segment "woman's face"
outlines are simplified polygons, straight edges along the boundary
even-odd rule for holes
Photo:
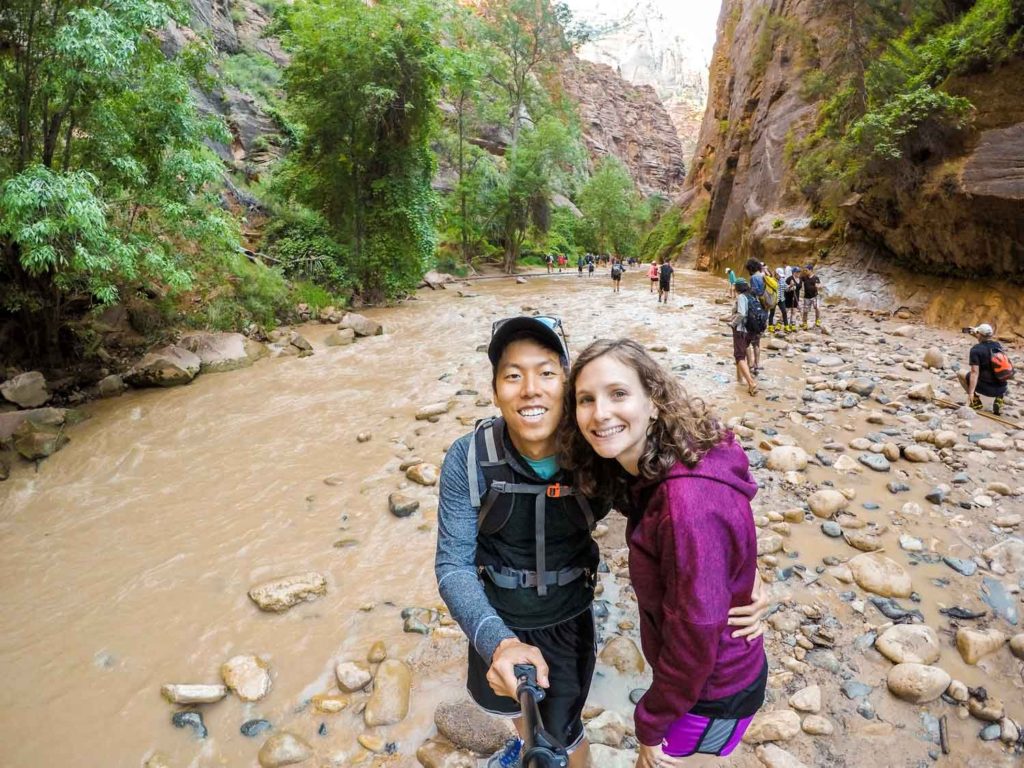
[[[644,388],[635,370],[612,355],[606,354],[588,363],[578,374],[575,384],[577,425],[585,439],[600,457],[617,460],[630,474],[638,475],[638,462],[644,451],[648,427],[657,414],[657,410]]]

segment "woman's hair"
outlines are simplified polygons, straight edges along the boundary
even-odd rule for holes
[[[726,436],[724,428],[709,412],[703,400],[689,396],[677,379],[660,365],[635,341],[623,338],[615,340],[598,340],[589,345],[576,360],[571,370],[566,389],[564,413],[559,432],[560,465],[574,472],[576,485],[584,494],[620,498],[624,489],[625,472],[614,459],[604,459],[597,455],[581,433],[576,418],[576,384],[580,373],[590,362],[609,354],[636,372],[647,395],[657,409],[658,415],[649,428],[646,445],[638,463],[640,477],[647,479],[662,478],[678,460],[691,467]]]
[[[748,274],[752,275],[757,272],[761,269],[761,262],[754,258],[750,258],[746,263],[745,267]]]

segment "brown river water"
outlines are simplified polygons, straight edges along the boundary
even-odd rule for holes
[[[364,659],[373,641],[384,640],[392,657],[413,659],[415,672],[411,713],[401,725],[377,730],[401,750],[391,765],[415,765],[415,748],[433,732],[433,710],[464,688],[461,654],[402,630],[401,608],[439,604],[433,573],[437,489],[411,485],[398,466],[413,455],[440,465],[445,447],[493,407],[475,404],[490,394],[490,371],[483,351],[494,319],[533,310],[562,317],[575,353],[594,338],[628,335],[647,345],[665,345],[664,363],[679,367],[689,389],[702,393],[728,416],[750,412],[753,401],[733,383],[729,338],[723,334],[725,282],[705,274],[681,272],[669,306],[657,305],[643,273],[627,273],[621,293],[614,296],[605,270],[590,279],[568,272],[518,285],[504,278],[420,293],[402,306],[364,312],[385,325],[385,335],[330,349],[322,343],[332,326],[313,324],[299,328],[317,351],[312,357],[263,359],[247,370],[201,376],[185,388],[136,391],[85,406],[90,419],[71,430],[69,445],[38,467],[20,464],[0,487],[0,672],[0,719],[4,733],[0,764],[6,768],[45,766],[139,767],[153,751],[162,752],[172,767],[254,766],[262,738],[248,739],[237,730],[243,721],[262,716],[309,739],[324,765],[357,765],[369,759],[354,737],[366,730],[356,712],[314,716],[304,710],[310,695],[331,691],[337,661]],[[159,696],[162,683],[219,681],[220,664],[239,653],[256,653],[270,662],[274,687],[264,700],[247,704],[234,697],[202,708],[210,736],[201,742],[169,723],[174,708]],[[260,613],[245,594],[259,581],[312,570],[328,575],[328,596],[281,614]],[[837,547],[812,525],[794,526],[791,546],[810,564]],[[800,358],[773,363],[762,389],[800,392]],[[914,573],[929,624],[939,624],[935,605],[950,597],[930,590],[922,575],[940,575],[941,563]],[[630,686],[607,675],[596,682],[592,702],[619,708]],[[934,536],[953,547],[961,534],[924,514],[903,532]],[[419,512],[404,520],[389,515],[386,496],[397,488],[423,501]],[[992,678],[961,663],[954,649],[944,648],[940,665],[971,686]],[[1024,720],[1020,682],[1008,662],[994,672],[1006,681],[1009,714]],[[418,407],[451,398],[457,405],[436,424],[413,419]],[[850,481],[860,499],[884,495],[884,477],[860,475]],[[809,453],[821,443],[822,425],[793,426]],[[783,415],[794,404],[762,400],[761,407]],[[824,479],[825,468],[808,469],[809,481]],[[759,765],[748,750],[736,765]],[[864,426],[849,416],[849,436]],[[369,443],[355,440],[364,430],[373,434]],[[881,765],[850,758],[848,765]]]

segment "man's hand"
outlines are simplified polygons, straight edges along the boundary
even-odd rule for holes
[[[751,595],[752,603],[730,609],[728,613],[729,617],[728,625],[741,627],[731,634],[733,638],[745,637],[749,642],[764,634],[765,628],[763,621],[767,613],[769,604],[768,593],[758,571],[756,573]]]
[[[639,755],[634,768],[682,768],[685,763],[685,758],[677,757],[673,757],[665,754],[661,746],[650,746],[639,744]]]
[[[519,664],[530,664],[536,667],[538,684],[545,689],[549,686],[548,675],[548,666],[540,650],[534,646],[528,645],[514,638],[510,638],[501,642],[492,657],[492,663],[486,675],[487,681],[495,694],[515,699],[518,682],[514,673],[514,665]]]

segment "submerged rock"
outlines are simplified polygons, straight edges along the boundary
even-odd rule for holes
[[[258,752],[258,762],[262,768],[278,768],[282,766],[298,764],[307,760],[313,756],[313,749],[306,740],[299,736],[288,731],[283,731],[269,737]]]
[[[195,353],[181,347],[170,345],[146,354],[125,376],[125,381],[137,387],[159,386],[163,387],[176,386],[189,383],[200,372],[201,360]]]
[[[325,595],[327,590],[326,578],[321,574],[314,571],[265,582],[250,589],[248,595],[262,610],[272,612],[283,612],[301,602],[313,601]]]
[[[364,720],[367,726],[391,725],[402,721],[408,715],[412,675],[410,668],[403,662],[393,659],[386,659],[379,665],[374,680],[374,688],[364,711]]]
[[[226,686],[234,692],[242,701],[253,702],[262,699],[270,690],[272,682],[269,672],[269,665],[260,657],[252,655],[238,655],[230,659],[221,666],[221,674]]]

